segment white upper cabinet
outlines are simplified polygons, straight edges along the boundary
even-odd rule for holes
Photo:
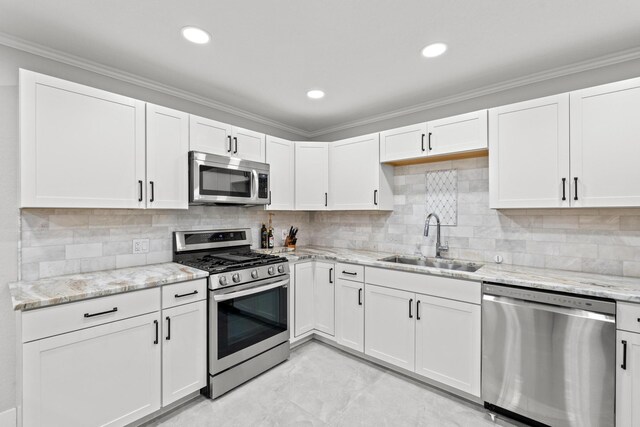
[[[419,123],[421,124],[412,125],[380,132],[380,162],[387,162],[412,159],[428,156],[426,139],[427,133],[427,123]]]
[[[190,133],[189,150],[221,155],[230,156],[233,150],[232,137],[232,126],[221,122],[193,115],[189,115],[189,119]]]
[[[267,136],[266,143],[266,161],[270,166],[270,183],[271,199],[267,209],[270,210],[292,210],[296,207],[294,206],[295,176],[295,143],[290,141],[270,136]]]
[[[189,139],[189,115],[183,112],[147,103],[147,207],[159,209],[188,209],[188,161]]]
[[[21,207],[116,208],[139,208],[145,206],[144,184],[145,176],[145,103],[141,101],[44,75],[20,69],[20,133]]]
[[[327,210],[328,204],[328,181],[329,143],[325,142],[295,142],[295,208],[298,210]]]
[[[537,208],[568,207],[571,187],[569,169],[569,94],[557,95],[496,108],[489,110],[489,156],[490,208]]]
[[[237,157],[246,160],[261,162],[265,162],[265,136],[264,134],[241,128],[232,126],[221,122],[193,115],[190,115],[190,138],[189,149],[193,151],[198,151],[220,155]]]
[[[571,183],[578,186],[571,191],[571,204],[578,207],[640,206],[640,169],[637,164],[640,156],[640,78],[636,78],[577,91],[571,93]]]
[[[334,142],[329,144],[329,207],[333,210],[366,210],[393,209],[393,168],[389,166],[380,164],[379,149],[379,134],[371,134]]]
[[[427,152],[429,156],[447,154],[484,149],[488,148],[487,117],[487,109],[474,112],[427,122]]]

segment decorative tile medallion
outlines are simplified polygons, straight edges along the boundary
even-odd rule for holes
[[[458,181],[456,168],[447,170],[432,171],[426,173],[426,214],[431,213],[436,213],[440,219],[442,226],[453,226],[457,225],[457,183]]]

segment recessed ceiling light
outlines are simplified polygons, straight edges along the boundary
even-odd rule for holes
[[[447,48],[447,45],[443,43],[435,43],[427,46],[422,50],[422,54],[424,57],[431,58],[439,56],[446,52]]]
[[[324,91],[320,90],[311,90],[307,92],[307,96],[312,99],[320,99],[324,97],[325,95]]]
[[[205,44],[209,42],[211,38],[210,34],[203,30],[199,28],[191,26],[183,27],[181,31],[184,38],[189,41],[196,44]]]

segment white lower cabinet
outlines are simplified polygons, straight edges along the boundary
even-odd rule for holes
[[[314,307],[315,329],[332,336],[335,334],[335,317],[334,313],[335,295],[335,267],[333,263],[319,262],[315,262],[315,269],[314,292]]]
[[[617,330],[617,340],[616,385],[616,427],[634,427],[640,425],[640,333],[636,333],[623,330]],[[636,318],[633,319],[634,323],[640,323],[640,308],[636,308]],[[618,307],[618,327],[628,327],[622,322],[620,322],[620,304]]]
[[[408,370],[414,370],[415,344],[414,293],[378,286],[365,284],[365,354]]]
[[[335,333],[335,317],[334,313],[335,295],[335,265],[332,263],[311,261],[295,264],[294,303],[294,333],[292,338],[296,338],[313,331],[322,332],[327,337],[333,337]]]
[[[364,283],[337,278],[336,282],[335,293],[335,309],[336,327],[335,334],[337,343],[344,346],[360,352],[364,352]]]
[[[294,315],[294,338],[314,330],[314,280],[313,262],[295,264],[295,283],[294,302],[295,306]]]
[[[472,304],[424,295],[416,294],[416,348],[415,373],[476,396],[480,397],[481,359],[481,306]]]
[[[106,426],[123,426],[160,409],[161,397],[161,347],[156,340],[156,327],[159,321],[159,312],[144,315],[26,343],[23,346],[23,426],[63,426],[67,427]]]
[[[162,349],[163,354],[162,369],[162,405],[166,406],[206,386],[207,372],[206,350],[207,336],[207,317],[206,300],[182,305],[163,310],[163,326]]]

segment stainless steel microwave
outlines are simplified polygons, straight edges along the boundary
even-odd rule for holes
[[[193,151],[189,152],[189,175],[190,205],[216,205],[220,204],[243,205],[265,205],[270,203],[270,168],[269,164],[244,160],[235,158]]]

